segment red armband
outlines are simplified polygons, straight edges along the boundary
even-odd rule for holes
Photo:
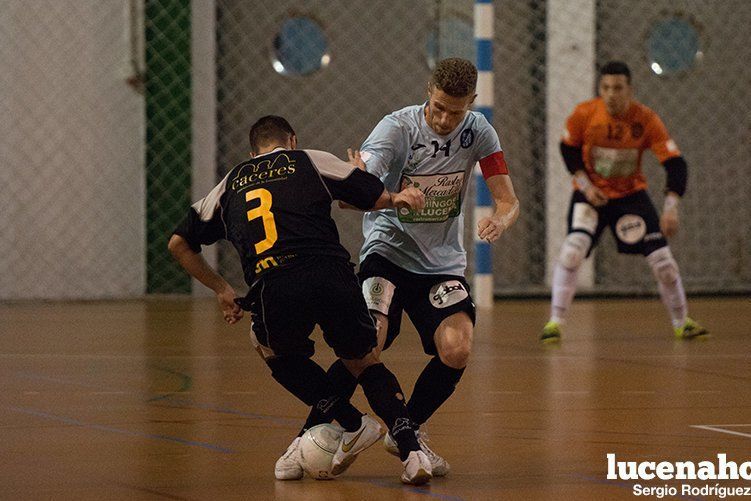
[[[502,151],[498,151],[480,160],[480,166],[484,179],[487,179],[495,175],[504,174],[508,174],[508,168],[504,158],[504,154]]]

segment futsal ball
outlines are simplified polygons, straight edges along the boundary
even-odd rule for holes
[[[322,424],[310,428],[302,435],[300,446],[300,452],[302,459],[302,466],[307,475],[317,480],[333,479],[334,475],[331,473],[333,457],[339,445],[342,435],[342,429],[330,424]]]

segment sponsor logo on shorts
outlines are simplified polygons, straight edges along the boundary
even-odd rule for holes
[[[640,216],[632,214],[626,214],[619,219],[616,224],[616,233],[619,240],[624,243],[629,245],[638,243],[643,239],[646,233],[646,224],[643,218]]]
[[[375,310],[387,316],[393,294],[393,285],[387,280],[381,277],[372,277],[365,280],[362,285],[362,292],[369,310]]]
[[[661,232],[654,232],[647,234],[644,238],[644,242],[648,242],[661,239],[663,236]]]
[[[436,308],[444,308],[458,303],[468,297],[469,295],[462,283],[457,280],[452,280],[450,281],[443,282],[431,288],[430,293],[430,300],[432,305]]]

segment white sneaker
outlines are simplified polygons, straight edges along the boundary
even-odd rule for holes
[[[275,465],[275,478],[278,480],[298,480],[302,478],[304,473],[301,463],[302,458],[300,452],[300,443],[301,437],[296,437],[290,445],[287,450],[277,461]]]
[[[344,472],[355,460],[358,454],[372,445],[384,435],[380,423],[366,414],[362,416],[360,428],[353,432],[343,432],[341,441],[332,461],[332,474],[336,476]]]
[[[428,431],[420,430],[417,434],[419,444],[422,450],[430,461],[432,470],[432,476],[439,477],[446,476],[450,470],[450,465],[446,460],[437,454],[429,447],[427,443],[429,440],[427,432]],[[399,455],[398,445],[389,432],[384,439],[384,447],[389,453],[398,457]]]
[[[416,485],[421,485],[427,483],[432,477],[431,465],[430,461],[425,453],[421,451],[411,451],[407,459],[402,462],[404,466],[404,470],[401,476],[401,482],[405,484]]]

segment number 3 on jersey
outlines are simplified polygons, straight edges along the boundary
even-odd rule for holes
[[[273,247],[278,237],[273,213],[271,212],[272,200],[272,194],[267,190],[262,188],[246,192],[246,203],[256,199],[260,200],[260,206],[248,211],[247,216],[249,221],[261,217],[263,222],[263,226],[266,237],[265,239],[255,244],[255,248],[256,256]]]

